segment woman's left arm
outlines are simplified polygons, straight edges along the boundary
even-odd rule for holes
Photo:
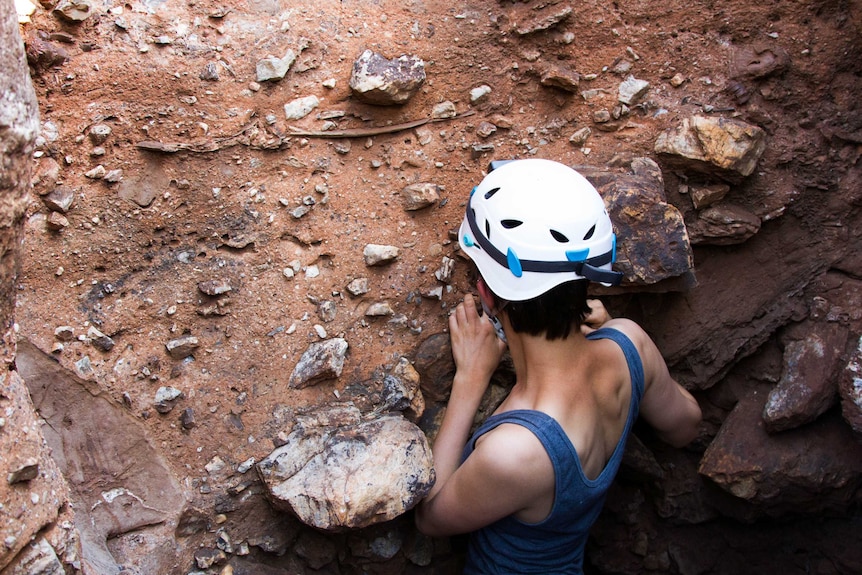
[[[431,524],[440,523],[439,506],[434,503],[443,489],[447,487],[460,464],[460,459],[481,400],[506,346],[497,336],[492,325],[486,318],[479,315],[472,295],[468,295],[449,317],[449,325],[456,370],[451,393],[443,421],[433,447],[436,481],[433,488],[416,509],[416,522],[420,530],[437,531]]]

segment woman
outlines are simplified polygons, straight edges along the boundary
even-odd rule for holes
[[[696,437],[702,413],[693,397],[672,379],[654,342],[634,321],[610,318],[599,302],[586,299],[589,280],[616,285],[621,276],[611,270],[616,238],[600,195],[580,174],[561,164],[547,160],[529,159],[508,162],[490,172],[472,193],[459,234],[463,251],[474,261],[481,276],[477,284],[479,300],[488,318],[480,316],[472,294],[467,296],[448,318],[456,371],[446,413],[433,448],[438,481],[416,511],[417,528],[432,537],[471,532],[465,573],[581,573],[587,535],[600,511],[608,489],[618,469],[628,434],[638,413],[657,430],[660,437],[674,446],[682,446]],[[515,367],[516,383],[506,399],[471,438],[469,432],[482,397],[507,345]]]

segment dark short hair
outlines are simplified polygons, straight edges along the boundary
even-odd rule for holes
[[[573,330],[578,331],[591,310],[587,303],[587,293],[589,280],[581,279],[563,283],[532,299],[521,301],[506,301],[494,295],[496,307],[508,316],[513,330],[517,333],[524,333],[535,336],[544,335],[547,340],[566,339]]]

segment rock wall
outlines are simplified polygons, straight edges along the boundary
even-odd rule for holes
[[[603,44],[596,3],[490,2],[468,16],[458,12],[458,57],[493,80],[504,76],[533,100],[513,109],[485,83],[454,99],[477,117],[458,116],[454,102],[438,103],[446,59],[369,98],[377,105],[421,99],[435,120],[469,118],[465,128],[408,124],[409,145],[373,142],[402,119],[397,112],[339,112],[314,95],[290,101],[283,112],[294,123],[318,107],[332,143],[314,147],[321,130],[280,132],[276,116],[236,111],[234,103],[280,98],[277,83],[291,71],[288,93],[320,87],[302,74],[349,72],[346,58],[327,58],[329,46],[297,41],[299,55],[281,45],[245,79],[237,61],[274,38],[289,37],[290,27],[208,51],[223,38],[276,16],[279,2],[254,2],[253,17],[191,2],[188,26],[170,30],[156,13],[63,0],[43,23],[54,34],[29,38],[31,64],[47,101],[81,89],[93,114],[54,128],[35,177],[43,206],[31,208],[31,275],[26,286],[28,328],[15,363],[14,307],[20,242],[37,116],[9,3],[5,0],[1,58],[0,138],[4,170],[0,184],[0,304],[6,366],[2,380],[0,443],[5,481],[0,488],[3,573],[208,573],[456,573],[463,555],[463,539],[431,540],[414,531],[410,510],[434,480],[427,448],[444,409],[453,367],[446,333],[423,333],[420,312],[435,317],[458,296],[464,267],[446,234],[461,211],[454,190],[493,159],[537,152],[572,157],[605,196],[618,229],[625,287],[598,291],[614,314],[638,319],[656,339],[677,378],[694,392],[706,415],[699,439],[686,450],[669,449],[639,425],[587,552],[589,573],[862,573],[861,495],[862,249],[859,89],[862,15],[853,2],[815,2],[787,13],[777,3],[739,30],[724,28],[724,18],[746,21],[748,5],[674,7],[708,13],[718,47],[733,46],[730,69],[692,65],[684,76],[662,59],[644,61],[630,45],[581,78],[582,37]],[[627,2],[628,18],[606,32],[618,38],[675,16],[663,3]],[[675,65],[687,65],[699,35],[684,12],[660,42],[676,46]],[[122,67],[158,71],[128,80],[114,67],[118,88],[94,73],[109,63],[92,57],[110,46],[122,48]],[[512,383],[512,367],[503,363],[478,418],[490,413]],[[352,148],[336,121],[380,119]],[[497,75],[470,61],[470,54],[500,49],[505,72]],[[365,228],[397,222],[397,234],[358,246]],[[375,201],[328,211],[350,187]],[[179,71],[155,89],[159,102],[134,102],[167,68]],[[448,184],[422,183],[443,168],[428,160],[436,138]],[[379,350],[381,366],[352,365],[348,355]],[[407,260],[434,220],[433,249]],[[788,40],[767,28],[782,19],[800,34]],[[552,103],[528,125],[519,115],[544,101]],[[338,26],[309,17],[292,20],[318,31]],[[368,173],[389,177],[385,190],[365,187]],[[603,148],[638,148],[594,163]],[[694,83],[711,101],[681,96]],[[363,37],[358,25],[331,45]],[[409,29],[424,3],[408,3]],[[427,17],[443,33],[443,13]],[[308,281],[336,277],[325,290]],[[387,217],[363,220],[365,207]],[[212,163],[191,154],[222,153]],[[319,84],[334,91],[339,83],[328,77]],[[331,248],[341,235],[346,254]],[[566,22],[581,35],[557,30]]]
[[[24,214],[27,203],[34,144],[39,124],[35,92],[32,87],[13,5],[9,0],[0,1],[0,279],[0,399],[0,547],[0,574],[49,573],[54,575],[78,573],[80,568],[78,535],[73,523],[74,514],[69,504],[68,487],[43,436],[41,421],[37,416],[27,388],[15,368],[17,331],[15,307]]]

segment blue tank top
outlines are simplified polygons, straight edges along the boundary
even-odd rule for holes
[[[525,523],[512,516],[506,517],[471,534],[464,574],[513,574],[540,573],[544,575],[581,574],[585,547],[590,529],[600,513],[608,490],[619,468],[628,435],[638,412],[638,406],[644,390],[644,376],[642,362],[631,340],[619,331],[605,327],[589,334],[588,339],[611,339],[622,348],[631,374],[632,391],[627,420],[618,444],[600,475],[594,480],[588,479],[583,472],[577,452],[558,422],[545,413],[531,410],[514,410],[491,416],[476,431],[465,448],[462,461],[471,454],[478,438],[501,424],[512,423],[523,426],[536,435],[547,451],[555,471],[555,493],[553,506],[548,516],[539,523]]]

